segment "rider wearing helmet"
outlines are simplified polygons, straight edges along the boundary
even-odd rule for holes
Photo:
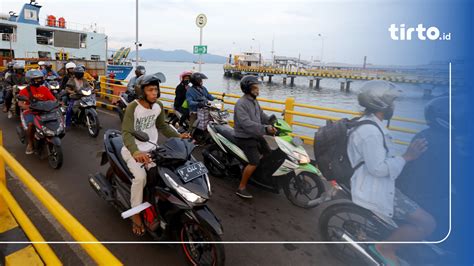
[[[135,76],[131,78],[129,82],[128,81],[127,90],[129,92],[133,92],[136,84],[137,79],[142,76],[146,74],[146,70],[144,66],[140,65],[136,67],[135,72]]]
[[[355,204],[384,216],[405,221],[404,225],[394,230],[385,241],[421,241],[434,230],[435,224],[433,217],[395,187],[395,181],[399,176],[407,162],[413,161],[426,151],[427,143],[425,139],[418,139],[413,141],[402,156],[396,156],[393,147],[391,134],[383,123],[384,120],[391,120],[395,107],[394,102],[398,95],[395,84],[381,80],[367,81],[362,87],[358,97],[359,105],[365,108],[364,114],[359,120],[371,120],[372,124],[364,124],[353,129],[348,139],[347,153],[351,166],[355,169],[351,179],[351,188],[352,200]],[[369,246],[369,250],[384,261],[388,265],[400,265],[396,255],[397,245],[376,244]]]
[[[76,66],[73,70],[73,77],[69,79],[66,85],[66,89],[68,106],[67,110],[66,119],[66,125],[68,128],[71,124],[73,116],[72,114],[77,113],[79,106],[79,102],[74,101],[79,98],[78,95],[80,92],[80,90],[92,90],[91,85],[84,78],[84,70],[81,66]]]
[[[44,63],[44,70],[43,68],[42,72],[45,78],[49,76],[54,76],[58,78],[59,78],[59,74],[54,70],[52,68],[52,63],[49,61],[45,62]]]
[[[143,190],[146,184],[146,179],[147,175],[145,167],[152,167],[151,161],[149,153],[157,147],[151,143],[158,143],[158,139],[159,133],[167,137],[188,137],[187,133],[180,135],[165,122],[165,114],[163,105],[158,99],[160,96],[160,83],[165,82],[166,78],[162,73],[158,73],[151,75],[144,75],[137,79],[135,88],[138,99],[132,102],[127,106],[122,124],[122,133],[124,144],[121,154],[127,165],[134,177],[131,187],[131,207],[133,208],[143,203]],[[145,231],[143,223],[139,214],[137,214],[131,217],[133,224],[132,229],[134,234],[139,235],[143,235]],[[147,133],[149,137],[149,142],[142,142],[134,138],[131,132],[140,131]]]
[[[4,93],[4,98],[5,104],[4,102],[3,112],[8,112],[8,117],[11,118],[12,116],[11,112],[9,112],[11,108],[13,99],[15,93],[13,90],[15,85],[22,85],[27,83],[25,79],[24,70],[24,66],[17,62],[18,63],[14,63],[13,68],[13,74],[11,74],[5,79],[5,83],[7,87]]]
[[[77,65],[82,68],[83,68],[84,72],[84,79],[88,81],[89,83],[93,84],[93,83],[95,80],[93,76],[87,72],[87,69],[85,65],[81,64]]]
[[[39,61],[38,64],[38,70],[43,71],[45,67],[45,62],[43,61]]]
[[[190,83],[193,85],[186,91],[186,100],[188,104],[190,115],[190,125],[193,126],[197,118],[197,113],[198,109],[204,107],[208,101],[212,101],[216,98],[210,94],[207,89],[203,85],[203,80],[208,78],[207,76],[200,72],[196,72],[191,74],[190,79]]]
[[[180,119],[179,124],[182,125],[189,115],[189,110],[187,107],[187,102],[186,105],[184,104],[186,100],[186,93],[189,87],[190,79],[192,72],[190,71],[185,71],[180,74],[180,82],[177,86],[175,91],[174,108],[176,110],[182,114],[181,118]]]
[[[266,146],[263,135],[268,134],[272,135],[276,133],[275,127],[268,125],[270,122],[270,117],[264,113],[257,100],[259,93],[259,85],[260,83],[257,77],[249,75],[243,77],[240,83],[241,90],[244,94],[237,102],[234,109],[234,127],[237,144],[243,151],[248,159],[248,165],[243,169],[242,178],[236,194],[244,198],[252,198],[252,196],[246,189],[247,182],[256,169],[265,150]]]
[[[76,66],[77,65],[73,62],[68,62],[65,66],[65,73],[61,82],[60,89],[60,91],[64,91],[62,90],[66,89],[66,85],[71,77],[72,79],[74,75],[74,73],[73,71]]]
[[[44,77],[42,72],[36,69],[30,70],[26,73],[26,80],[28,81],[29,85],[24,89],[19,92],[19,106],[24,110],[22,113],[22,125],[26,130],[27,134],[28,146],[27,144],[26,154],[31,154],[35,151],[33,149],[34,133],[34,129],[33,125],[34,121],[34,115],[29,111],[29,106],[32,101],[56,101],[56,99],[49,89],[43,85],[44,81]]]
[[[429,127],[416,134],[412,141],[419,139],[425,139],[429,144],[428,149],[417,160],[407,163],[396,183],[398,188],[402,190],[405,194],[419,204],[420,206],[434,217],[436,221],[436,230],[429,238],[423,240],[436,240],[441,239],[447,235],[449,223],[448,216],[449,208],[449,129],[449,96],[435,98],[426,104],[424,117]]]

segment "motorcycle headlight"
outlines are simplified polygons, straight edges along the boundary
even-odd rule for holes
[[[297,160],[300,164],[305,164],[310,163],[310,159],[308,155],[306,154],[299,153],[297,152],[293,152],[293,155]]]
[[[204,198],[203,198],[196,194],[183,187],[178,185],[167,173],[164,174],[167,179],[172,185],[175,190],[184,198],[188,201],[192,203],[198,203],[196,204],[203,203],[207,200]]]
[[[52,130],[44,126],[42,129],[43,131],[46,136],[54,136],[55,134],[56,133]]]

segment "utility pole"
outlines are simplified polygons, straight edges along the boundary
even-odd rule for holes
[[[138,51],[139,53],[139,44],[140,46],[138,39],[138,35],[139,19],[139,15],[138,6],[139,8],[138,0],[136,0],[136,38],[135,42],[136,50],[136,57],[135,66],[138,66],[139,56]]]

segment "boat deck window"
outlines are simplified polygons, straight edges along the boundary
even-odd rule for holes
[[[100,61],[100,55],[91,55],[91,60],[96,61]]]
[[[5,41],[14,41],[14,27],[9,25],[1,25],[0,23],[0,40]]]
[[[54,42],[53,35],[54,37],[53,31],[52,31],[37,29],[37,43],[39,44],[48,45],[52,45]]]
[[[51,52],[45,51],[38,51],[38,57],[41,58],[51,58]]]

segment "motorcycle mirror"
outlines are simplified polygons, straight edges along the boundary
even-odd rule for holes
[[[148,142],[150,139],[147,133],[140,131],[135,131],[131,133],[133,134],[132,135],[138,140],[142,142]]]
[[[302,146],[303,144],[303,140],[299,137],[293,137],[292,141],[293,145],[298,146]]]
[[[277,120],[276,116],[273,114],[272,114],[269,119],[269,121],[270,125],[274,125]]]

